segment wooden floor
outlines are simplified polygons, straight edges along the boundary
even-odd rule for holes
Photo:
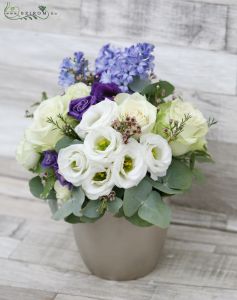
[[[64,223],[51,220],[47,204],[32,198],[27,189],[27,175],[17,166],[13,160],[1,157],[0,164],[8,167],[4,171],[4,175],[0,170],[0,295],[0,300],[87,300],[91,299],[138,300],[167,300],[171,299],[184,300],[237,300],[237,233],[236,235],[237,221],[226,218],[225,214],[214,213],[173,206],[173,223],[169,230],[163,256],[155,272],[146,277],[139,280],[127,282],[114,282],[99,279],[91,275],[84,265],[77,251],[70,225]]]

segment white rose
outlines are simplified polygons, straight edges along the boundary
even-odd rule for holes
[[[151,131],[155,123],[156,119],[157,112],[157,108],[146,100],[146,97],[138,93],[131,94],[121,93],[121,94],[116,95],[115,100],[119,107],[119,110],[120,118],[123,118],[127,116],[134,117],[138,123],[141,127],[142,134],[143,133],[147,133]]]
[[[144,145],[144,156],[152,179],[155,180],[166,175],[166,172],[172,160],[172,152],[170,147],[167,141],[162,137],[159,135],[150,133],[148,134],[142,135],[140,139],[140,143]]]
[[[86,85],[87,84],[81,83],[77,83],[68,87],[65,93],[62,97],[63,100],[66,105],[67,109],[67,112],[69,109],[69,105],[71,100],[76,99],[77,99],[89,96],[91,91],[91,87]]]
[[[76,133],[82,138],[83,138],[87,135],[86,134],[90,132],[98,129],[98,127],[102,127],[110,126],[114,120],[118,117],[118,108],[117,104],[113,101],[106,99],[95,105],[92,105],[83,115],[82,119],[80,123],[75,129]]]
[[[124,144],[121,151],[119,155],[116,159],[114,163],[113,170],[113,178],[116,186],[127,189],[132,187],[138,185],[140,181],[144,178],[147,172],[147,167],[143,155],[143,148],[136,140],[131,138],[128,144]]]
[[[24,138],[23,138],[18,145],[17,149],[16,150],[16,158],[19,163],[24,167],[29,170],[34,168],[37,164],[39,160],[40,156],[37,152],[33,144],[29,142]]]
[[[55,145],[62,136],[61,130],[54,130],[55,126],[47,122],[47,118],[51,117],[55,120],[57,120],[58,115],[61,114],[64,116],[66,115],[67,111],[65,104],[61,96],[56,96],[56,97],[43,101],[37,108],[34,113],[33,122],[30,127],[26,131],[26,138],[39,148],[39,150],[42,151],[46,150],[53,149]]]
[[[84,145],[80,144],[74,144],[60,150],[58,156],[58,161],[59,173],[69,182],[76,186],[77,186],[81,185],[84,180],[88,177],[90,171],[89,169],[89,165],[85,151]]]
[[[102,165],[93,164],[89,177],[83,182],[82,187],[85,192],[86,196],[91,200],[95,200],[102,196],[107,195],[109,195],[112,190],[114,183],[112,178],[112,174],[111,165],[104,166]]]
[[[192,103],[182,101],[181,99],[177,98],[176,100],[164,103],[161,104],[159,112],[157,116],[157,121],[153,131],[165,137],[166,137],[164,130],[165,128],[169,128],[169,121],[172,120],[178,122],[179,125],[186,114],[192,117],[185,123],[182,131],[175,140],[170,142],[170,145],[172,150],[173,156],[179,156],[184,154],[190,151],[199,150],[203,150],[206,143],[205,137],[208,131],[208,127],[207,122],[202,113],[191,104]]]
[[[86,152],[89,159],[103,164],[107,163],[112,162],[114,158],[118,155],[121,149],[122,145],[122,135],[111,127],[101,127],[94,131],[89,132],[84,141],[85,151]]]
[[[89,95],[91,88],[83,83],[79,83],[69,87],[66,92],[63,96],[57,96],[43,101],[37,108],[34,113],[33,122],[26,132],[26,138],[35,145],[37,146],[40,151],[48,150],[53,149],[58,140],[63,136],[59,129],[54,130],[55,126],[47,122],[47,120],[50,116],[55,121],[61,122],[58,119],[58,115],[60,114],[65,117],[68,112],[70,101],[74,99],[84,97]]]
[[[61,183],[57,180],[54,185],[54,189],[56,193],[56,197],[58,201],[59,201],[61,205],[62,204],[70,199],[71,197],[72,192],[71,191],[65,184],[65,186],[61,185]]]

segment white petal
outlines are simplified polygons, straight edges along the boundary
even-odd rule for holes
[[[110,126],[114,120],[118,117],[118,107],[116,103],[115,102],[108,99],[106,99],[95,105],[92,105],[83,115],[83,117],[79,125],[76,126],[75,130],[78,135],[82,138],[85,138],[86,134],[94,130],[96,130],[100,127]]]
[[[58,159],[59,173],[69,182],[76,186],[79,186],[86,179],[90,172],[89,165],[85,152],[85,150],[84,145],[80,144],[75,144],[60,150],[59,152]]]

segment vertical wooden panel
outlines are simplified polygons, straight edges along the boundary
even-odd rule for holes
[[[161,43],[167,43],[177,45],[189,45],[202,48],[219,50],[224,48],[225,43],[227,7],[223,5],[204,3],[199,3],[188,1],[178,1],[170,0],[166,1],[156,0],[145,1],[141,0],[131,0],[121,1],[117,0],[112,2],[108,0],[92,0],[82,2],[80,24],[81,32],[85,34],[96,34],[109,37],[136,37],[139,39],[149,39]]]

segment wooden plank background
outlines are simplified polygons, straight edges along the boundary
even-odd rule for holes
[[[102,45],[109,42],[122,46],[145,40],[156,45],[156,71],[159,78],[169,80],[177,86],[177,92],[183,95],[184,99],[191,101],[201,109],[206,117],[213,116],[220,122],[209,134],[210,147],[217,164],[204,166],[207,182],[201,186],[195,185],[192,192],[175,200],[175,204],[227,214],[230,218],[237,213],[236,189],[237,175],[236,169],[237,163],[236,147],[237,143],[237,124],[235,120],[237,113],[237,4],[235,0],[148,0],[114,0],[77,0],[61,1],[51,0],[50,4],[46,1],[40,1],[57,14],[44,21],[10,21],[4,17],[3,12],[6,3],[0,3],[0,111],[1,126],[0,135],[0,155],[7,159],[2,159],[1,172],[3,176],[12,171],[17,175],[19,171],[13,160],[16,145],[28,123],[23,117],[25,108],[35,101],[39,99],[41,91],[46,90],[51,97],[61,91],[57,85],[58,67],[63,57],[69,56],[76,50],[83,50],[90,59],[94,59]],[[34,9],[38,6],[33,0],[17,1],[13,3],[24,9]],[[19,183],[2,180],[4,190],[9,185]],[[25,187],[20,190],[26,198],[27,194]]]

